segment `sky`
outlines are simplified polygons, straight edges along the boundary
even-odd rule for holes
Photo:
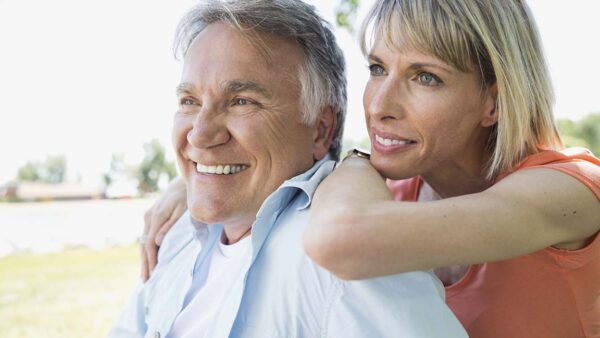
[[[176,105],[175,88],[179,79],[181,65],[172,55],[172,38],[179,18],[197,0],[109,0],[101,1],[79,0],[0,0],[0,185],[15,177],[18,168],[28,161],[40,161],[51,155],[64,155],[67,159],[69,178],[79,177],[89,183],[100,182],[101,174],[108,170],[112,154],[121,152],[129,163],[139,162],[143,155],[143,144],[156,137],[167,148],[169,156],[173,158],[170,139],[171,124]],[[555,113],[558,118],[580,119],[587,114],[600,111],[600,46],[597,42],[600,34],[600,24],[595,17],[600,10],[600,0],[528,0],[539,27],[557,96]],[[359,141],[366,136],[362,110],[362,91],[368,77],[367,67],[353,35],[344,30],[335,28],[337,39],[346,56],[348,67],[349,105],[345,137]],[[332,22],[336,0],[311,1],[325,18]],[[362,0],[357,21],[363,16],[372,0]]]

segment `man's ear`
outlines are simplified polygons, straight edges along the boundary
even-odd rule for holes
[[[490,127],[497,123],[499,116],[499,112],[497,108],[497,86],[495,82],[493,85],[487,88],[484,94],[483,100],[483,104],[484,108],[481,123],[482,127]]]
[[[325,157],[329,150],[333,137],[337,122],[336,115],[332,107],[326,107],[321,110],[319,117],[315,123],[313,131],[313,158],[317,161]]]

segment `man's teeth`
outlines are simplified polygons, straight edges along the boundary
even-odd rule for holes
[[[197,172],[201,173],[210,174],[224,175],[233,174],[240,172],[248,168],[246,165],[218,165],[208,166],[198,163],[196,164]]]
[[[404,145],[412,143],[412,141],[408,140],[397,140],[387,139],[382,137],[378,135],[375,135],[376,141],[380,144],[381,144],[385,146],[398,145]]]

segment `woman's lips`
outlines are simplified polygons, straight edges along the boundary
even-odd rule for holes
[[[392,139],[383,137],[376,134],[375,135],[375,141],[381,145],[382,145],[387,147],[393,145],[407,145],[412,143],[416,143],[415,141],[403,139]]]
[[[413,147],[417,142],[413,140],[396,137],[391,137],[388,135],[383,136],[375,132],[373,142],[372,142],[374,150],[380,153],[387,154],[406,150]]]

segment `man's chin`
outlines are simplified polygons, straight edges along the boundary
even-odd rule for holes
[[[225,212],[224,208],[224,203],[221,203],[208,201],[204,198],[195,198],[191,196],[188,196],[188,206],[191,217],[195,220],[207,224],[214,224],[223,222]]]
[[[203,208],[195,208],[191,207],[190,210],[190,214],[193,219],[199,222],[207,224],[218,224],[222,223],[223,219],[219,213],[214,211],[208,211]]]

